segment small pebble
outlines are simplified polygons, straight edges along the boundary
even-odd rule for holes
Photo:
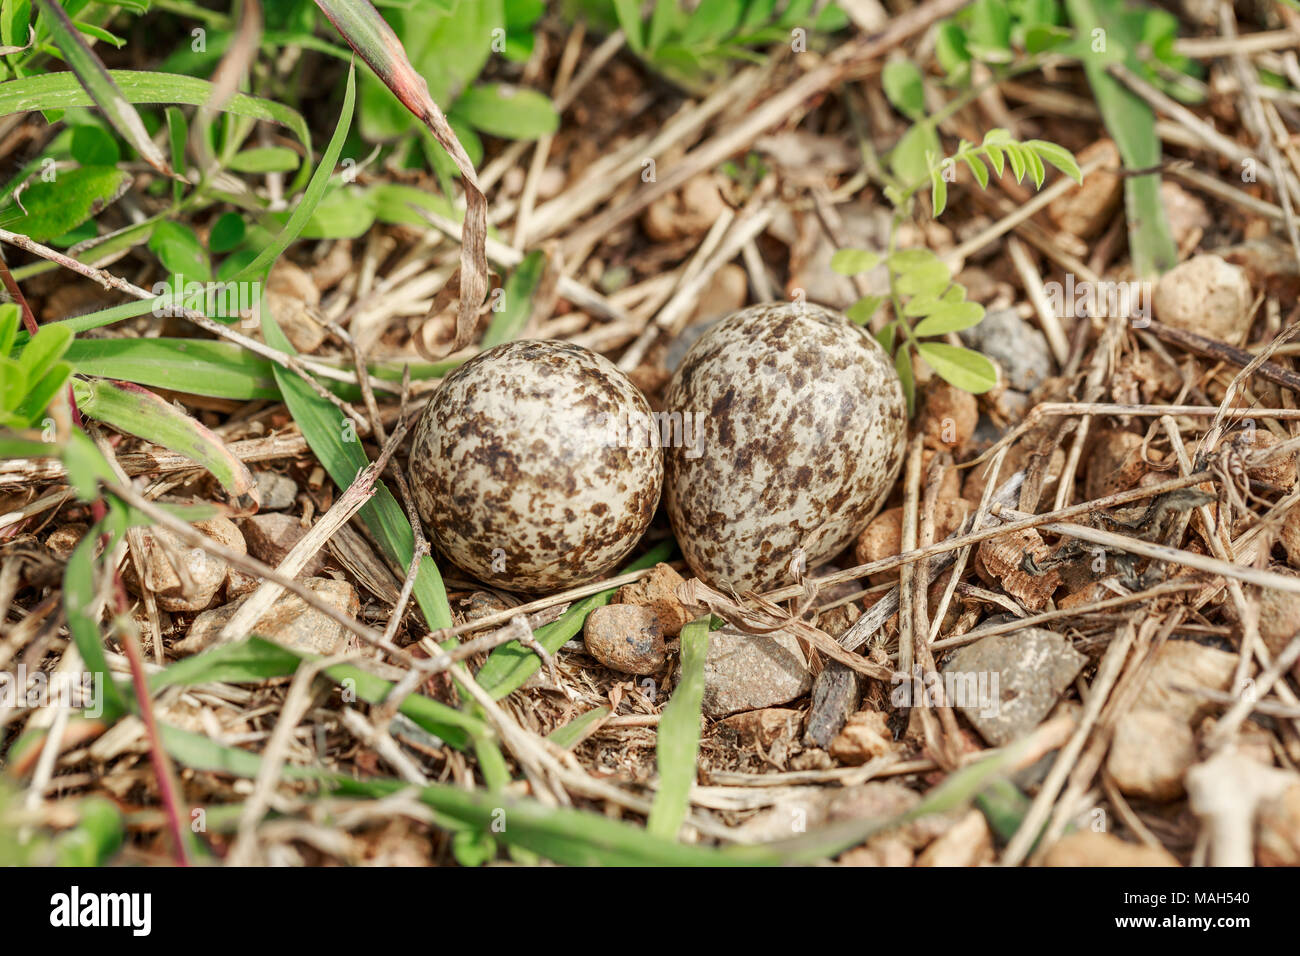
[[[584,642],[588,654],[607,667],[620,672],[641,675],[652,674],[662,667],[666,659],[663,625],[655,611],[648,607],[628,604],[612,604],[594,610],[588,617],[584,627]]]
[[[1043,721],[1062,694],[1080,672],[1088,659],[1060,635],[1040,628],[1027,628],[1016,632],[984,638],[957,650],[942,669],[945,676],[961,677],[962,683],[958,690],[969,687],[971,691],[957,694],[955,704],[988,743],[994,746],[1006,745],[1030,733]]]
[[[1245,272],[1216,255],[1198,255],[1167,272],[1157,282],[1154,295],[1155,316],[1166,325],[1232,344],[1238,344],[1246,323],[1254,296]]]
[[[260,512],[279,511],[292,507],[297,493],[297,487],[292,479],[272,471],[254,471],[253,475],[260,504]]]
[[[144,530],[142,536],[144,573],[140,574],[133,561],[129,561],[123,570],[123,581],[127,588],[137,595],[143,595],[146,588],[154,594],[160,608],[170,612],[198,611],[208,606],[227,579],[228,567],[226,563],[203,549],[189,546],[168,529],[159,527]],[[244,538],[233,522],[222,516],[195,524],[194,528],[225,547],[240,553],[247,553]],[[173,562],[184,570],[187,581],[178,574]]]
[[[288,647],[323,655],[334,654],[357,645],[347,629],[321,611],[310,606],[297,595],[285,592],[254,625],[252,633]],[[240,599],[196,616],[187,637],[174,649],[183,654],[197,653],[210,645],[247,598]],[[302,582],[320,598],[347,615],[355,617],[360,609],[359,597],[351,584],[329,578],[312,577]]]
[[[256,514],[240,523],[247,545],[248,553],[272,567],[277,567],[307,533],[298,519],[288,514],[274,513]],[[324,568],[324,551],[320,551],[309,558],[300,576],[314,576]]]
[[[812,687],[812,678],[802,648],[794,636],[783,630],[765,635],[746,634],[728,627],[711,633],[705,668],[705,687],[702,710],[708,717],[720,717],[735,713],[784,704],[807,693]]]

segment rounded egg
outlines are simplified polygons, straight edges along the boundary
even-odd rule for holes
[[[415,429],[408,469],[416,505],[439,550],[457,566],[487,583],[518,591],[551,591],[586,583],[610,571],[630,552],[649,525],[659,501],[663,471],[661,452],[651,437],[652,410],[643,394],[607,359],[581,347],[558,341],[518,341],[489,348],[449,374],[432,398]]]
[[[735,312],[705,332],[686,354],[665,391],[665,412],[690,440],[668,442],[665,451],[665,500],[670,521],[688,564],[697,576],[717,588],[764,591],[794,580],[801,571],[828,560],[850,545],[879,509],[900,471],[906,438],[907,408],[901,385],[890,358],[870,334],[833,310],[806,303],[771,303]]]

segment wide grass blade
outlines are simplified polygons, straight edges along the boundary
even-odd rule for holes
[[[680,637],[681,677],[668,704],[663,711],[658,730],[656,752],[659,774],[659,783],[647,825],[648,832],[669,839],[675,838],[688,813],[690,789],[696,778],[696,764],[699,751],[705,664],[709,641],[709,617],[705,616],[692,622],[682,629]]]
[[[218,436],[200,422],[147,389],[127,382],[118,383],[102,380],[76,381],[74,389],[78,407],[82,413],[124,432],[165,447],[192,460],[212,473],[231,496],[243,507],[253,502],[254,482],[246,465],[228,449]]]
[[[150,387],[167,389],[186,393],[241,400],[279,400],[280,392],[272,372],[272,363],[230,343],[198,339],[141,338],[137,339],[75,339],[64,356],[78,373],[133,382]]]

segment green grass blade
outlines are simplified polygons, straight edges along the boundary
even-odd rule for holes
[[[136,339],[75,339],[64,356],[78,373],[133,382],[146,386],[214,397],[247,400],[264,399],[279,400],[280,391],[272,371],[272,363],[231,343],[197,339],[140,338]]]
[[[533,297],[545,271],[546,259],[542,251],[534,251],[524,258],[506,281],[503,292],[503,310],[494,316],[481,341],[483,349],[514,340],[523,330],[532,312]]]
[[[78,380],[74,385],[78,408],[85,415],[108,424],[119,430],[164,447],[188,458],[209,471],[233,498],[243,498],[253,493],[253,479],[246,465],[229,450],[219,437],[199,421],[147,389],[125,382],[119,384],[101,380]]]
[[[37,110],[53,110],[94,106],[96,101],[82,88],[73,72],[58,72],[0,82],[0,115]],[[109,70],[109,75],[125,99],[132,104],[176,104],[203,106],[211,100],[215,87],[211,82],[190,76],[143,71]],[[296,110],[274,101],[237,93],[222,105],[222,111],[253,119],[277,123],[290,129],[303,145],[304,151],[310,153],[310,132],[305,119]]]
[[[571,750],[587,736],[589,729],[596,725],[611,713],[611,709],[607,705],[591,709],[557,728],[546,736],[549,741],[562,748]]]
[[[688,812],[690,787],[694,783],[699,749],[705,663],[708,652],[710,619],[707,615],[688,624],[681,632],[681,678],[662,714],[658,730],[656,752],[659,774],[659,783],[647,825],[648,832],[667,839],[675,839]]]
[[[1099,29],[1106,40],[1106,52],[1084,51],[1082,63],[1107,129],[1117,145],[1126,168],[1133,170],[1157,166],[1162,162],[1161,144],[1155,129],[1155,116],[1150,106],[1107,71],[1109,62],[1123,62],[1136,72],[1140,68],[1133,51],[1127,45],[1142,38],[1127,36],[1126,8],[1114,0],[1065,0],[1073,28],[1079,36],[1094,36]],[[1139,276],[1152,276],[1173,267],[1177,262],[1177,248],[1170,230],[1160,195],[1160,175],[1127,176],[1124,181],[1125,204],[1130,250],[1135,270]]]

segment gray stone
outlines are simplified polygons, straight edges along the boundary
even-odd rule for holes
[[[666,657],[663,627],[658,614],[649,607],[627,604],[612,604],[594,610],[588,617],[584,626],[584,642],[587,653],[604,665],[619,672],[642,675],[654,673],[664,664]]]
[[[1014,308],[989,311],[979,324],[960,333],[961,339],[967,346],[978,350],[997,363],[1003,373],[1010,388],[1029,393],[1053,373],[1053,361],[1049,345],[1043,333],[1022,319]]]
[[[284,510],[293,506],[297,493],[297,487],[292,479],[271,471],[254,471],[253,475],[259,501],[259,511],[263,512]]]
[[[358,646],[347,629],[321,611],[310,606],[298,596],[284,592],[251,629],[251,633],[293,649],[324,655],[334,654]],[[217,608],[206,611],[196,617],[186,638],[173,649],[183,654],[195,653],[212,644],[220,631],[247,599],[246,597]],[[329,578],[312,577],[305,580],[304,584],[321,599],[349,616],[355,617],[360,609],[359,597],[351,584]]]
[[[265,514],[258,514],[242,521],[241,528],[250,555],[276,568],[307,533],[298,519],[290,515],[272,512]],[[319,552],[310,558],[299,576],[312,576],[321,571],[324,565],[323,552]]]
[[[807,693],[813,685],[803,649],[794,636],[784,631],[763,635],[747,634],[728,627],[711,633],[705,668],[704,715],[716,717],[783,704]]]
[[[1039,725],[1086,663],[1087,658],[1072,647],[1062,635],[1039,628],[1027,628],[1009,634],[987,637],[958,650],[943,667],[945,690],[951,683],[956,690],[954,703],[990,745],[1001,746],[1023,737]]]

